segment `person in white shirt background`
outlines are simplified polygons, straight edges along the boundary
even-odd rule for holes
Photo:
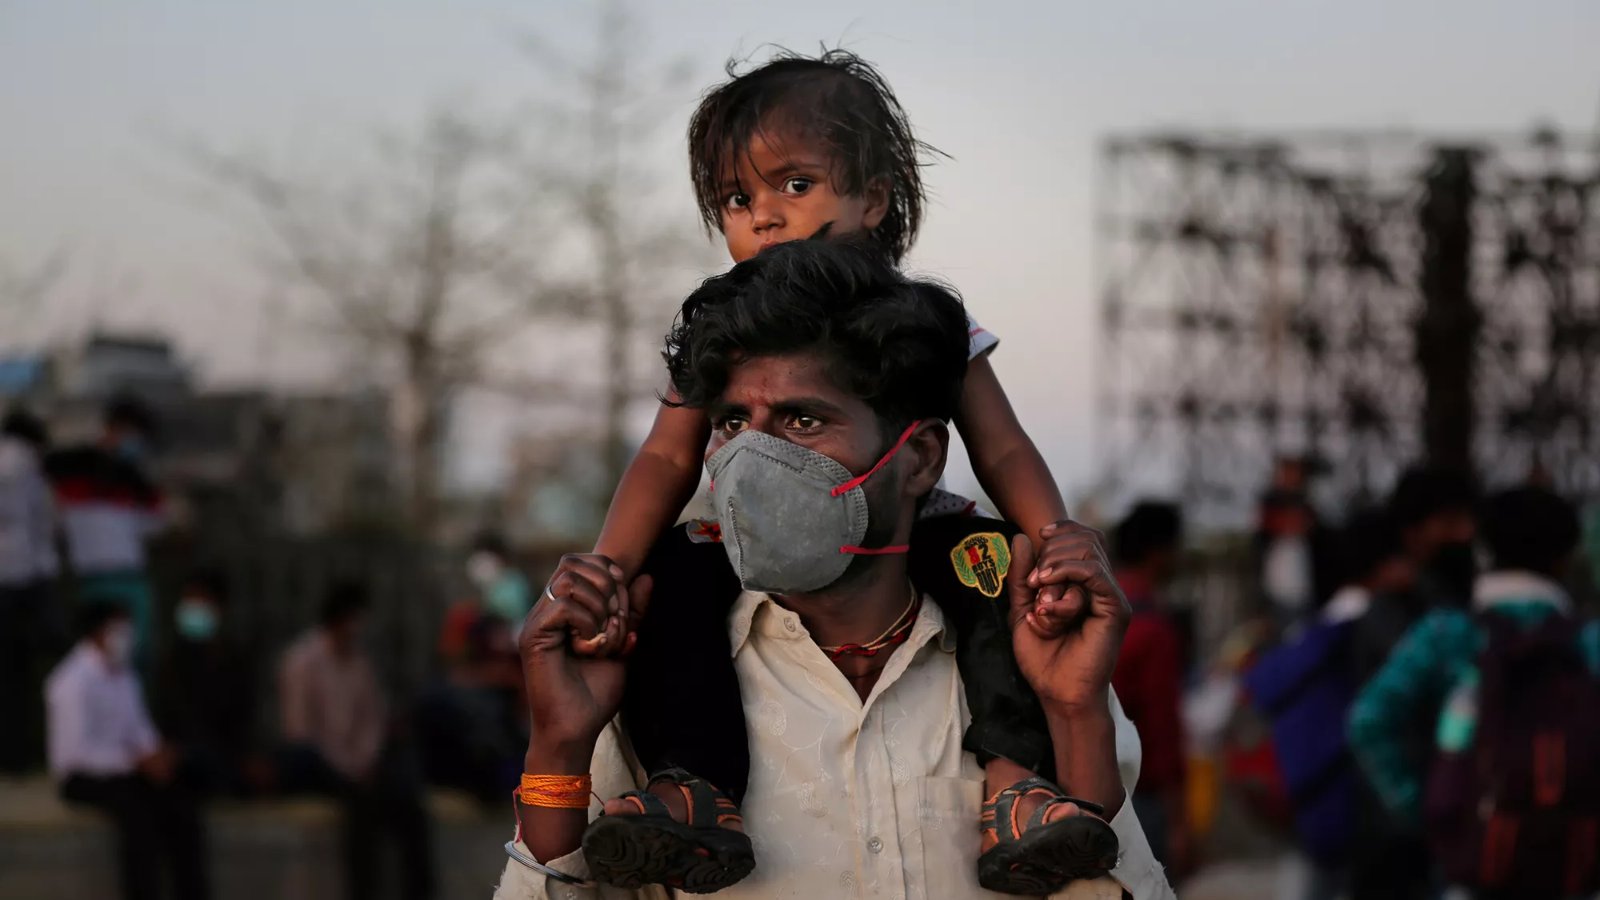
[[[120,604],[91,596],[84,607],[82,638],[50,674],[46,686],[49,767],[66,802],[99,810],[109,817],[116,830],[119,878],[123,900],[155,900],[162,897],[163,868],[170,873],[172,896],[178,900],[205,900],[211,896],[204,836],[195,799],[176,780],[175,753],[163,744],[145,705],[141,683],[132,666],[135,632],[129,611]]]

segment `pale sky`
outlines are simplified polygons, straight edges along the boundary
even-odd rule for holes
[[[677,99],[679,124],[726,59],[774,42],[803,50],[841,42],[881,66],[924,138],[950,155],[927,175],[936,199],[911,264],[957,284],[977,318],[1003,338],[994,362],[1024,420],[1070,495],[1093,481],[1093,373],[1097,336],[1091,209],[1097,140],[1110,132],[1177,126],[1246,128],[1401,127],[1456,132],[1521,130],[1540,120],[1588,131],[1600,110],[1600,5],[1588,0],[1525,2],[1159,2],[1129,3],[815,0],[802,4],[660,0],[637,6],[655,59],[687,57],[696,73]],[[67,245],[75,268],[42,317],[3,322],[0,345],[56,337],[99,323],[173,331],[205,377],[222,382],[305,371],[288,348],[268,353],[241,333],[260,319],[265,289],[246,255],[238,227],[185,199],[163,134],[195,134],[227,147],[336,147],[380,125],[404,126],[445,97],[493,107],[536,92],[541,73],[518,54],[509,37],[518,27],[571,38],[589,27],[583,3],[492,0],[141,0],[0,0],[0,261],[16,268]],[[682,159],[664,153],[661,168],[693,221]],[[950,478],[957,489],[971,483],[960,460]]]

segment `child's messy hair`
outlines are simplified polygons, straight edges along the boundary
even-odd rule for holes
[[[709,230],[720,230],[724,199],[722,178],[757,133],[785,132],[815,140],[829,151],[834,190],[845,195],[860,195],[876,177],[889,181],[889,209],[871,236],[898,263],[908,251],[921,224],[925,194],[919,171],[925,157],[939,152],[915,137],[907,116],[883,77],[868,63],[849,51],[833,49],[813,58],[780,48],[772,59],[741,75],[739,63],[731,60],[727,68],[730,80],[708,91],[691,118],[688,135],[691,175],[704,226]]]

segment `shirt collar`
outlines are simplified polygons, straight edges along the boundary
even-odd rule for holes
[[[810,635],[796,614],[779,606],[768,593],[743,591],[733,607],[729,622],[729,632],[732,657],[737,657],[747,644],[756,636],[780,640],[810,640]],[[937,637],[941,651],[951,653],[955,652],[956,639],[953,631],[948,628],[939,606],[924,593],[922,607],[907,643],[916,647]]]
[[[1479,576],[1473,587],[1473,608],[1478,611],[1484,611],[1504,603],[1532,603],[1550,606],[1563,613],[1570,612],[1571,602],[1565,590],[1552,580],[1529,571],[1493,571]]]

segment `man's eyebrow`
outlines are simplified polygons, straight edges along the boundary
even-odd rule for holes
[[[705,410],[707,417],[713,419],[736,414],[747,414],[747,407],[742,404],[727,402],[718,400],[708,405]]]
[[[832,418],[844,416],[845,410],[837,404],[816,396],[800,396],[802,397],[786,398],[773,404],[774,410],[785,413],[796,413],[819,414]]]

